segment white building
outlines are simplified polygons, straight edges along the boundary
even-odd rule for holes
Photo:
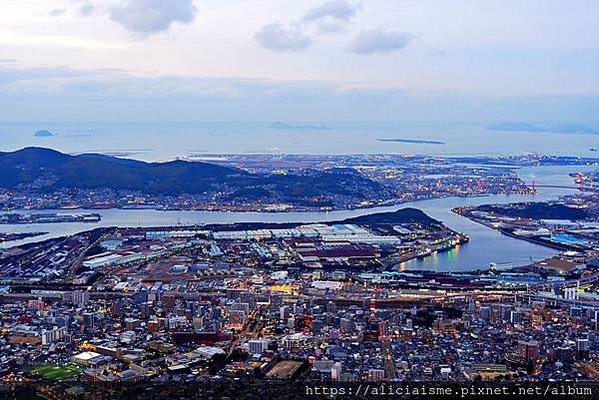
[[[565,288],[564,289],[564,299],[569,300],[578,300],[579,298],[578,287],[567,287]]]
[[[57,342],[64,338],[68,332],[67,327],[63,326],[64,327],[55,327],[51,330],[42,331],[41,335],[42,345],[46,345]]]
[[[250,340],[248,344],[249,344],[249,350],[251,354],[261,354],[265,352],[267,350],[268,346],[268,341],[266,340],[260,339],[256,339],[254,340]]]
[[[370,369],[368,372],[368,381],[378,382],[384,380],[385,376],[385,371],[382,369]]]

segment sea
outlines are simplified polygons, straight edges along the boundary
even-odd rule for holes
[[[324,130],[320,123],[309,126],[304,122],[288,124],[288,129],[274,129],[271,122],[96,123],[0,123],[0,151],[9,151],[28,146],[48,147],[68,153],[95,152],[149,161],[163,161],[200,154],[255,153],[320,154],[422,154],[446,156],[505,155],[536,153],[585,157],[598,157],[599,135],[488,131],[483,124],[463,123],[443,124],[409,123],[327,123]],[[456,206],[555,199],[573,190],[540,187],[538,195],[497,195],[472,198],[454,197],[408,203],[394,207],[326,212],[254,213],[134,210],[101,210],[102,222],[98,224],[0,225],[0,232],[19,232],[48,231],[48,235],[11,242],[11,246],[72,234],[100,226],[159,226],[241,222],[302,222],[307,223],[341,220],[349,217],[409,207],[419,208],[432,217],[442,221],[454,230],[470,235],[470,242],[456,249],[401,264],[400,269],[419,270],[458,271],[489,268],[490,263],[518,266],[555,255],[556,250],[512,238],[455,214],[451,210]],[[599,171],[599,167],[561,167],[526,167],[518,170],[520,177],[528,182],[534,180],[537,185],[572,185],[568,173],[580,171]],[[445,144],[427,144],[381,141],[387,139],[439,141]],[[34,132],[44,129],[54,133],[53,137],[35,137]]]
[[[320,154],[425,154],[447,156],[498,155],[536,153],[590,157],[598,157],[599,135],[492,131],[479,123],[429,123],[353,122],[286,122],[282,124],[286,129],[275,129],[272,121],[257,122],[126,122],[113,123],[101,122],[0,122],[0,151],[8,151],[30,146],[49,147],[63,152],[74,153],[92,152],[117,155],[148,161],[163,161],[200,154],[255,153]],[[55,135],[50,137],[37,137],[33,135],[40,130],[47,130]],[[428,143],[404,142],[409,141],[433,141],[442,143]]]

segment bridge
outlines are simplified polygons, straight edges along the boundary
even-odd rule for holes
[[[599,190],[598,188],[597,188],[593,185],[588,186],[586,185],[574,186],[576,185],[538,185],[535,187],[552,188],[569,189],[583,191],[595,191]]]
[[[599,192],[599,186],[593,183],[588,183],[582,182],[578,185],[562,185],[540,184],[536,184],[534,180],[531,184],[527,184],[526,186],[534,190],[538,188],[549,188],[558,189],[577,190],[583,192]]]

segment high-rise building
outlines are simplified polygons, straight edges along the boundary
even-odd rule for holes
[[[583,310],[581,307],[573,306],[570,309],[570,316],[575,317],[579,317],[583,315]]]
[[[342,370],[342,364],[339,362],[335,362],[331,368],[331,380],[334,381],[339,381],[341,380]]]
[[[568,363],[572,361],[573,361],[573,348],[567,345],[563,345],[563,346],[556,347],[552,352],[553,353],[553,357],[552,357],[554,361],[558,361],[564,363]]]
[[[589,339],[578,339],[576,340],[577,350],[577,355],[576,355],[578,359],[584,359],[588,358],[591,345]]]
[[[521,360],[527,363],[535,363],[538,357],[539,345],[537,341],[524,341],[522,340],[518,342],[518,355]]]
[[[387,321],[385,320],[380,320],[378,324],[378,328],[379,340],[381,340],[385,339],[389,337],[389,326]]]
[[[117,317],[121,315],[123,306],[123,300],[121,299],[117,299],[119,300],[115,300],[111,305],[110,313],[114,316]]]
[[[290,316],[290,311],[288,306],[281,306],[279,309],[280,319],[285,323]]]
[[[146,289],[141,289],[139,292],[135,293],[134,297],[133,295],[133,302],[135,305],[147,302],[148,300],[148,290]]]
[[[510,322],[516,324],[521,324],[523,319],[522,312],[518,311],[511,311],[510,316]]]
[[[85,325],[87,329],[91,329],[95,328],[97,323],[98,317],[96,313],[90,312],[86,312],[82,314],[83,321],[83,325]]]
[[[41,335],[42,345],[45,345],[57,342],[64,338],[68,332],[68,328],[64,326],[62,327],[53,327],[55,329],[42,331]]]
[[[255,354],[261,354],[265,352],[267,350],[268,346],[268,342],[267,340],[259,339],[254,339],[256,340],[251,340],[248,342],[249,346],[250,353]]]
[[[149,333],[155,333],[159,331],[160,330],[160,326],[159,321],[155,320],[152,320],[147,322],[147,328]]]
[[[383,381],[385,378],[385,371],[382,369],[369,369],[368,372],[368,381],[379,382],[379,381]]]
[[[134,330],[140,326],[140,320],[139,320],[135,318],[126,318],[124,322],[125,322],[125,329],[128,330]]]
[[[81,290],[77,290],[72,293],[73,303],[78,305],[80,307],[84,307],[89,301],[89,292]]]
[[[312,322],[312,330],[313,334],[317,335],[320,334],[325,326],[325,322],[321,319],[314,319]]]
[[[42,310],[45,308],[45,304],[43,300],[40,298],[36,299],[30,300],[28,302],[28,309],[33,310]]]
[[[482,306],[481,308],[480,306],[479,314],[480,318],[484,320],[489,320],[491,317],[491,311],[490,307],[486,306]]]
[[[336,311],[336,303],[333,301],[329,301],[326,306],[326,311],[331,313],[335,313]]]
[[[564,299],[569,300],[577,300],[579,299],[578,288],[576,287],[568,287],[564,288],[564,293],[563,295]]]

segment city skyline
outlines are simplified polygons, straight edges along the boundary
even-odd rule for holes
[[[0,17],[0,399],[209,399],[496,398],[598,398],[599,382],[599,47],[599,3],[595,0],[84,0],[5,0]]]

